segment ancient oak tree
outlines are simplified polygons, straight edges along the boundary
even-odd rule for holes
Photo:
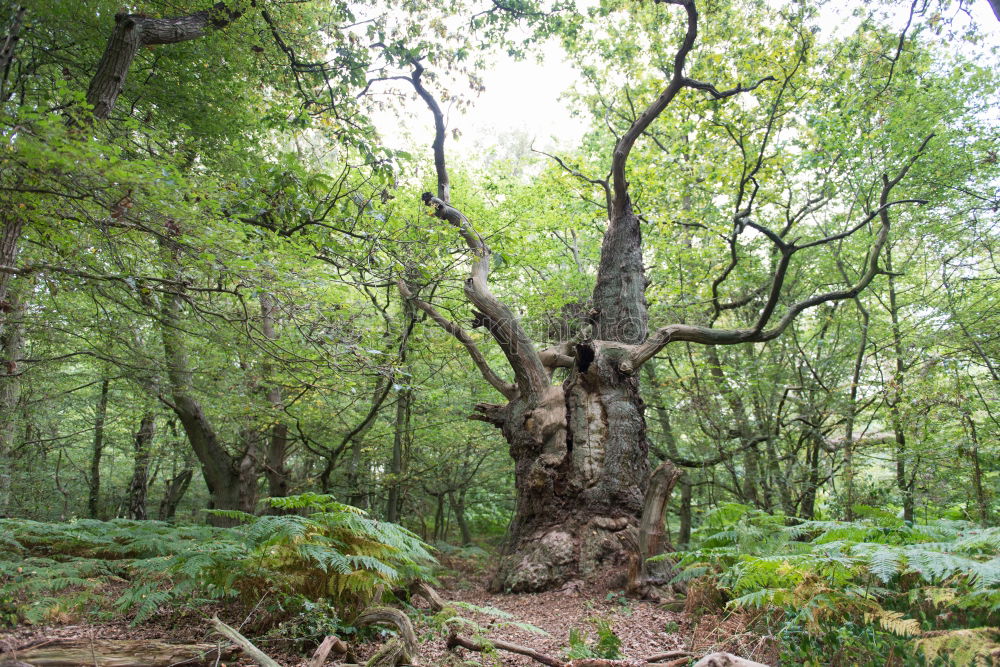
[[[890,213],[894,206],[916,200],[893,200],[890,195],[928,144],[929,136],[897,169],[874,184],[879,204],[832,233],[790,238],[789,228],[773,230],[755,202],[760,161],[741,176],[726,243],[733,249],[713,287],[715,312],[706,313],[706,325],[679,323],[650,328],[646,297],[647,277],[643,259],[642,222],[630,196],[629,161],[634,145],[683,93],[722,101],[766,85],[782,86],[782,82],[765,75],[755,83],[724,89],[686,75],[686,63],[698,38],[699,16],[695,0],[670,0],[684,12],[683,38],[665,71],[669,78],[660,95],[635,115],[612,149],[608,178],[595,180],[606,196],[607,220],[585,333],[540,350],[512,311],[493,294],[488,283],[491,249],[466,216],[450,205],[441,111],[421,82],[422,67],[416,61],[411,83],[435,115],[436,136],[433,143],[439,188],[432,213],[456,229],[467,247],[471,266],[463,291],[473,310],[473,326],[484,328],[504,354],[514,382],[492,368],[471,334],[419,297],[417,286],[400,281],[400,292],[464,345],[484,378],[506,400],[501,404],[479,404],[473,417],[500,428],[515,462],[517,508],[492,589],[517,591],[542,590],[620,563],[628,556],[640,520],[650,469],[648,461],[649,444],[640,387],[640,368],[667,345],[681,341],[706,345],[761,343],[778,337],[800,313],[823,303],[854,297],[883,271],[878,261],[890,230]],[[852,280],[834,288],[816,289],[805,298],[789,301],[784,287],[798,252],[837,243],[863,230],[871,235],[867,255]],[[717,328],[714,324],[725,307],[716,290],[740,260],[736,244],[750,236],[768,241],[773,259],[770,277],[742,302],[757,307],[752,321],[742,328]],[[567,369],[562,383],[552,381],[556,368]]]

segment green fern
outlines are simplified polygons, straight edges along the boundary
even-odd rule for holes
[[[979,527],[963,522],[945,520],[910,526],[899,519],[876,510],[866,512],[867,518],[855,522],[811,521],[788,526],[786,517],[766,515],[748,508],[729,506],[714,515],[697,534],[697,548],[679,554],[680,571],[675,581],[706,579],[724,594],[729,609],[749,608],[783,610],[787,618],[784,633],[803,631],[818,639],[828,635],[830,626],[849,627],[861,623],[874,638],[879,632],[912,639],[911,649],[951,656],[957,661],[959,643],[979,633],[957,634],[946,641],[923,642],[925,637],[937,637],[942,622],[986,628],[995,624],[1000,605],[1000,529]],[[934,611],[947,608],[960,614]]]
[[[335,501],[332,497],[318,494],[269,500],[273,506],[302,513],[260,517],[236,511],[214,512],[243,524],[230,530],[203,526],[177,526],[157,521],[83,520],[52,524],[23,520],[0,519],[0,594],[4,623],[35,622],[61,614],[83,613],[87,605],[104,606],[110,585],[130,580],[131,584],[114,602],[119,612],[132,612],[134,623],[142,622],[163,607],[232,598],[254,603],[266,594],[273,599],[298,596],[351,608],[366,603],[380,586],[390,587],[403,579],[430,577],[431,551],[414,534],[397,525],[371,519],[361,510]]]

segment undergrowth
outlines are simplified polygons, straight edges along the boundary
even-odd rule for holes
[[[576,628],[570,628],[568,640],[568,647],[564,652],[564,656],[567,660],[586,659],[592,658],[617,660],[625,657],[621,651],[622,640],[615,634],[609,619],[602,617],[593,617],[587,620],[594,625],[596,632],[596,639],[591,640],[589,634]]]
[[[267,500],[286,514],[258,516],[237,512],[215,512],[242,525],[226,529],[203,526],[176,526],[156,521],[86,520],[50,524],[14,519],[0,520],[0,624],[65,622],[89,610],[99,615],[131,614],[132,624],[141,623],[163,610],[198,609],[207,603],[230,600],[258,608],[276,626],[305,611],[325,610],[316,633],[340,618],[350,618],[380,590],[403,580],[429,577],[430,549],[413,534],[398,525],[370,519],[364,511],[316,493]]]
[[[783,662],[812,664],[853,664],[884,660],[887,655],[903,656],[917,664],[991,664],[1000,651],[1000,527],[982,528],[966,522],[943,519],[914,526],[874,508],[860,508],[867,518],[852,522],[826,521],[794,521],[731,503],[712,514],[698,532],[694,549],[681,553],[681,572],[674,581],[688,581],[703,600],[713,599],[704,589],[718,589],[715,597],[729,609],[770,609],[779,613],[762,614],[763,631],[779,636],[784,644]]]

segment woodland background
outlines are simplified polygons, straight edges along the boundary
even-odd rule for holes
[[[653,3],[426,3],[248,1],[211,7],[166,0],[125,7],[101,0],[37,0],[24,8],[0,2],[0,225],[0,512],[13,540],[33,522],[127,519],[232,525],[243,513],[261,514],[263,498],[320,493],[407,528],[426,543],[496,547],[515,509],[514,465],[498,429],[468,418],[477,404],[497,399],[460,344],[399,292],[402,279],[471,335],[493,368],[504,368],[503,356],[474,318],[461,290],[470,256],[452,226],[428,216],[419,194],[436,186],[427,108],[414,101],[417,80],[447,109],[474,115],[482,72],[500,52],[532,59],[544,43],[558,43],[578,70],[563,99],[590,127],[579,143],[533,152],[529,135],[513,135],[476,154],[449,153],[451,199],[491,246],[491,288],[541,346],[582,335],[607,220],[602,187],[614,143],[662,87],[683,31],[682,12]],[[806,310],[770,342],[723,346],[674,342],[641,369],[652,466],[667,460],[683,472],[667,508],[667,539],[705,576],[712,535],[750,554],[754,541],[780,551],[843,526],[874,526],[887,544],[928,543],[982,536],[965,555],[989,570],[958,564],[925,586],[979,595],[962,627],[992,627],[1000,603],[996,498],[1000,492],[1000,271],[997,266],[1000,155],[996,23],[971,20],[968,3],[926,0],[831,7],[828,2],[702,2],[698,40],[687,65],[693,76],[727,88],[776,77],[727,101],[686,91],[644,135],[630,156],[629,181],[642,228],[650,322],[704,324],[757,317],[775,259],[765,233],[748,232],[734,242],[732,203],[752,188],[771,227],[803,240],[830,235],[877,210],[880,179],[920,153],[896,191],[892,233],[877,257],[882,269],[865,291]],[[98,67],[119,14],[140,17],[192,16],[205,11],[204,37],[140,47],[114,106],[95,109]],[[851,282],[869,259],[871,241],[852,234],[792,262],[779,303],[783,307],[827,286]],[[744,604],[793,606],[802,600],[772,596]],[[909,560],[898,555],[886,577],[906,577]],[[801,581],[763,584],[754,590],[801,590]],[[413,134],[379,133],[387,118]],[[332,501],[309,496],[295,510]],[[11,619],[25,617],[13,592]]]

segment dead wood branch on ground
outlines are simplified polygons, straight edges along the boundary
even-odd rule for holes
[[[487,652],[499,650],[526,656],[549,667],[640,667],[644,665],[657,665],[657,667],[679,666],[688,662],[694,654],[683,650],[675,650],[653,655],[643,659],[623,659],[585,658],[566,661],[544,654],[531,648],[500,640],[478,641],[452,633],[447,640],[448,649],[460,647],[479,652]],[[766,665],[751,661],[726,653],[714,653],[705,656],[696,663],[695,667],[769,667]],[[672,658],[677,659],[667,663],[661,662]]]

